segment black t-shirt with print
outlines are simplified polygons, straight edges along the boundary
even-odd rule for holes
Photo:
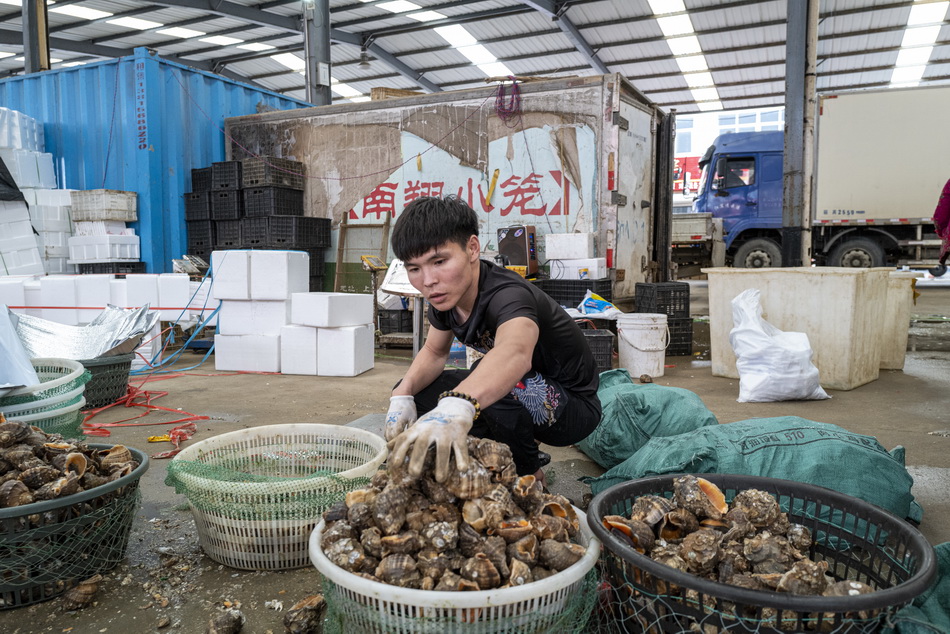
[[[481,259],[478,294],[472,313],[466,323],[458,324],[454,310],[440,311],[429,305],[428,317],[432,326],[440,330],[451,330],[460,342],[480,352],[486,353],[493,348],[495,335],[500,324],[516,317],[527,317],[539,326],[539,338],[532,355],[532,370],[556,381],[579,397],[596,399],[599,377],[595,361],[583,334],[570,316],[549,296],[514,272]]]

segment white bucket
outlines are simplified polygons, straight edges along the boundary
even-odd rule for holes
[[[644,374],[654,377],[662,377],[664,373],[665,351],[669,343],[669,332],[666,314],[642,313],[628,313],[617,316],[619,357],[619,367],[626,368],[632,377],[636,378]]]

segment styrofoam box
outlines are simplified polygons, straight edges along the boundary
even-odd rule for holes
[[[280,372],[280,335],[230,335],[216,334],[214,338],[215,342],[215,369],[220,370],[231,371]]]
[[[40,306],[44,307],[41,315],[43,319],[63,324],[74,325],[79,325],[78,301],[75,276],[48,276],[40,279]]]
[[[211,271],[213,283],[211,289],[212,298],[222,300],[250,300],[250,250],[226,250],[224,251],[213,251],[211,258]]]
[[[282,327],[280,332],[281,360],[281,372],[285,374],[308,375],[317,375],[317,348],[318,328],[290,324]]]
[[[76,265],[68,263],[68,257],[45,257],[43,261],[45,271],[49,274],[75,274],[77,271]]]
[[[30,307],[23,311],[26,314],[38,317],[41,317],[41,309],[32,307],[38,307],[42,305],[40,298],[40,286],[39,277],[27,276],[23,284],[25,301],[26,306]]]
[[[25,221],[29,222],[31,219],[29,210],[26,204],[21,201],[0,201],[0,223],[8,223],[21,221]]]
[[[137,261],[140,257],[140,243],[139,236],[74,236],[68,239],[70,260],[74,262],[85,262],[119,260]]]
[[[55,253],[56,257],[68,257],[68,239],[72,235],[67,231],[37,231],[37,242],[38,246],[41,250],[53,247],[61,249],[60,253]]]
[[[201,323],[208,319],[210,321],[205,325],[217,327],[217,314],[210,316],[219,305],[219,300],[214,300],[209,297],[211,282],[211,278],[205,278],[200,281],[189,281],[189,294],[190,300],[189,307],[192,318]]]
[[[74,277],[76,289],[77,306],[81,307],[78,311],[78,323],[87,324],[101,314],[111,299],[111,282],[115,276],[108,274],[87,274]]]
[[[601,279],[608,276],[608,271],[605,258],[592,258],[590,259],[576,259],[548,260],[550,279]]]
[[[72,202],[71,193],[75,190],[65,189],[38,189],[33,190],[35,203],[39,205],[44,205],[64,207],[71,207]]]
[[[282,327],[289,323],[290,309],[290,301],[268,300],[222,300],[220,312],[218,314],[218,332],[227,335],[261,334],[268,335],[279,335]]]
[[[586,259],[595,257],[594,246],[594,233],[553,233],[545,235],[545,258],[550,259]]]
[[[135,308],[141,307],[146,305],[159,307],[158,274],[133,274],[126,276],[127,296],[127,306]]]
[[[129,307],[128,296],[128,288],[126,279],[114,279],[110,281],[110,303],[118,307],[125,308]]]
[[[73,227],[69,215],[69,207],[64,206],[42,205],[37,205],[30,206],[29,214],[33,227],[40,232],[60,232],[73,233]]]
[[[26,275],[41,274],[45,273],[43,262],[34,239],[30,239],[32,246],[22,246],[22,248],[8,250],[2,247],[3,240],[0,240],[0,254],[3,258],[0,262],[0,275]],[[20,240],[27,243],[26,239]],[[37,306],[42,305],[37,302]]]
[[[145,336],[141,345],[136,348],[131,365],[131,370],[135,370],[157,365],[161,363],[162,339],[160,335],[161,331],[160,324],[158,322]]]
[[[26,149],[14,150],[14,157],[17,167],[17,176],[16,180],[18,187],[23,188],[29,187],[34,188],[42,186],[39,174],[37,162],[37,152]]]
[[[24,281],[28,278],[20,277],[9,278],[0,276],[0,305],[21,307],[26,305],[26,300],[24,288]]]
[[[336,327],[362,325],[373,321],[373,294],[362,294],[327,292],[314,292],[312,293],[293,293],[291,301],[291,323],[320,327]]]
[[[301,251],[255,250],[250,253],[250,300],[288,300],[293,293],[309,292],[309,254]]]
[[[190,297],[190,291],[189,278],[187,274],[161,274],[158,279],[158,302],[157,306],[161,308],[160,313],[160,321],[177,321],[181,319],[188,319],[189,315],[187,308]]]
[[[124,235],[134,235],[134,231],[128,228],[125,222],[119,221],[82,221],[73,223],[73,235],[80,236]]]
[[[38,174],[38,181],[41,186],[45,188],[54,188],[56,185],[52,153],[37,152],[35,156]]]
[[[374,368],[374,328],[371,323],[361,325],[317,329],[317,375],[322,376],[356,376]]]
[[[19,221],[0,223],[0,250],[17,250],[16,247],[21,247],[19,242],[24,240],[28,243],[32,240],[35,245],[33,227],[28,219]],[[17,241],[15,246],[10,244]]]

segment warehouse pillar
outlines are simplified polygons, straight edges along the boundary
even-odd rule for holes
[[[813,159],[806,156],[806,135],[809,140],[807,151],[812,149],[815,95],[815,58],[817,35],[818,0],[787,0],[785,132],[783,194],[782,263],[787,266],[810,266],[810,199]]]
[[[303,0],[303,10],[305,54],[306,100],[316,105],[327,105],[331,103],[330,84],[330,27],[329,4],[328,0]]]
[[[26,73],[33,73],[50,70],[49,38],[46,5],[45,0],[23,0],[22,6],[23,32],[24,68]]]

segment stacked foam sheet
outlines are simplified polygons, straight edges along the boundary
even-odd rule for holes
[[[56,188],[52,154],[44,153],[45,140],[41,123],[34,119],[20,112],[0,107],[0,157],[20,190],[32,188]]]
[[[600,279],[608,276],[608,271],[605,258],[595,258],[594,233],[556,233],[545,235],[545,256],[550,268],[550,279],[576,280],[581,279]]]
[[[69,263],[68,239],[73,235],[73,224],[70,218],[71,205],[70,190],[46,189],[26,189],[22,191],[29,208],[29,216],[36,234],[37,243],[45,271],[51,274],[76,273],[76,267]]]
[[[221,301],[215,345],[215,363],[218,370],[275,372],[330,376],[354,376],[373,368],[372,295],[337,293],[309,293],[309,254],[298,251],[228,250],[212,252],[212,298]]]
[[[68,242],[70,262],[80,265],[91,264],[134,262],[140,260],[140,239],[125,223],[137,221],[137,198],[135,192],[99,189],[95,190],[75,190],[71,192],[71,217],[76,226],[75,234]]]
[[[45,272],[43,264],[27,206],[23,201],[0,201],[0,276],[11,276],[41,274]]]

